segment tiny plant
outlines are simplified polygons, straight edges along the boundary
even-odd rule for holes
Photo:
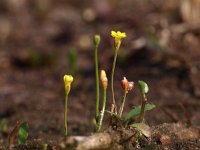
[[[9,146],[14,145],[14,144],[17,138],[18,141],[18,144],[25,144],[26,141],[28,137],[28,124],[25,122],[21,123],[18,121],[17,121],[14,128],[13,129],[9,135],[8,142]]]
[[[47,150],[48,146],[49,145],[45,143],[43,144],[42,145],[42,150]]]
[[[68,102],[68,96],[70,92],[71,88],[71,84],[73,81],[73,77],[70,75],[64,75],[64,79],[65,89],[65,105],[64,120],[64,124],[65,132],[65,136],[67,136],[67,116]]]
[[[115,32],[116,31],[111,31],[111,35],[114,39],[114,57],[112,69],[111,78],[111,84],[112,98],[112,102],[114,107],[113,109],[115,110],[113,110],[116,114],[117,112],[117,108],[115,100],[114,89],[114,77],[115,69],[117,58],[118,53],[121,43],[121,39],[126,37],[126,33],[123,32],[123,33],[119,31]]]
[[[76,73],[77,69],[77,54],[76,49],[70,49],[67,56],[69,65],[69,69],[70,71],[69,72],[73,75]]]
[[[100,43],[100,37],[99,35],[95,35],[93,41],[95,48],[95,52],[94,54],[95,58],[94,56],[95,60],[95,68],[96,84],[96,111],[95,115],[96,123],[99,124],[99,74],[98,59],[98,47]]]
[[[139,118],[139,122],[143,122],[144,118],[145,108],[145,106],[147,102],[146,93],[148,93],[149,89],[148,85],[143,81],[138,81],[140,90],[142,95],[141,104],[141,109]]]
[[[111,35],[114,39],[114,58],[112,67],[111,78],[111,92],[112,96],[111,111],[106,110],[107,90],[108,85],[108,81],[106,73],[104,70],[101,70],[100,75],[100,81],[99,78],[98,53],[98,48],[100,44],[100,35],[95,35],[93,39],[94,47],[95,45],[94,56],[95,69],[96,83],[96,107],[95,111],[96,127],[97,132],[101,131],[102,126],[103,124],[103,120],[105,113],[105,112],[109,114],[111,119],[110,121],[111,121],[110,125],[113,127],[117,127],[118,126],[118,122],[127,129],[131,128],[135,128],[139,131],[137,135],[139,137],[140,137],[141,133],[147,137],[151,136],[150,135],[150,127],[146,124],[144,123],[144,119],[145,111],[153,110],[151,109],[155,108],[155,104],[147,103],[147,98],[146,94],[148,93],[149,89],[149,88],[146,82],[142,81],[138,81],[139,88],[141,93],[141,105],[137,106],[134,106],[131,110],[131,111],[124,115],[123,116],[123,112],[126,100],[127,94],[128,93],[134,88],[134,82],[130,82],[124,77],[121,81],[121,85],[123,92],[123,96],[122,100],[121,105],[118,112],[115,99],[114,86],[114,75],[118,52],[121,44],[121,39],[126,37],[126,33],[118,31],[117,32],[113,31],[112,30]],[[65,118],[64,122],[65,128],[65,135],[67,135],[67,107],[68,95],[70,91],[73,78],[71,75],[65,75],[64,77],[65,89],[66,96],[65,101]],[[99,110],[99,96],[100,98],[99,91],[99,81],[101,82],[103,94],[102,99],[102,107],[100,113]]]
[[[8,131],[7,122],[7,120],[6,119],[2,119],[1,121],[0,119],[0,133],[3,133],[1,134],[6,135]]]
[[[108,84],[108,80],[106,74],[104,70],[101,70],[101,73],[100,77],[103,90],[103,100],[102,109],[100,114],[99,119],[97,126],[97,131],[101,131],[100,130],[102,126],[103,119],[105,111],[106,103],[106,92]]]

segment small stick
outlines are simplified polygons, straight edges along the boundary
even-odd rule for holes
[[[11,132],[8,138],[8,142],[9,146],[14,145],[15,140],[19,130],[21,123],[18,121],[17,121],[14,128]]]

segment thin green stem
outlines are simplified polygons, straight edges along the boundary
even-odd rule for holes
[[[145,94],[142,94],[142,100],[141,105],[141,109],[139,117],[139,121],[140,123],[143,122],[145,113],[145,107],[147,100]]]
[[[112,97],[112,101],[115,108],[114,107],[115,112],[117,112],[116,108],[117,110],[116,105],[114,91],[114,76],[116,61],[117,59],[118,49],[115,49],[114,57],[112,69],[111,78],[111,85]]]
[[[119,113],[120,118],[121,118],[123,111],[124,106],[126,99],[127,91],[125,89],[124,92],[122,104],[120,108]]]
[[[68,94],[66,94],[65,99],[65,107],[64,120],[65,136],[67,136],[67,132],[68,134],[67,129],[67,116],[68,102]]]
[[[106,89],[104,89],[103,92],[103,102],[102,109],[100,114],[99,123],[97,129],[98,133],[101,129],[103,120],[105,111],[106,103]]]
[[[95,117],[98,124],[99,109],[99,75],[98,60],[98,46],[95,46],[95,68],[96,82],[96,112]]]

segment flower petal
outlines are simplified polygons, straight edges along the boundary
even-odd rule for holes
[[[118,34],[114,31],[111,31],[111,36],[115,38],[117,35]]]

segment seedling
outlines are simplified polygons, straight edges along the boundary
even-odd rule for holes
[[[75,49],[70,49],[67,56],[68,58],[69,67],[69,71],[72,75],[76,75],[75,74],[77,70],[77,53]]]
[[[141,101],[141,110],[139,118],[139,121],[140,123],[143,122],[144,118],[145,110],[145,106],[147,102],[146,93],[148,93],[149,89],[148,85],[146,85],[148,84],[143,81],[138,81],[139,86],[141,93],[142,98]]]
[[[28,137],[28,124],[26,122],[22,123],[21,123],[18,121],[17,121],[15,126],[13,130],[11,132],[9,136],[8,141],[9,146],[13,145],[15,143],[16,137],[18,140],[18,144],[24,144],[26,141]]]
[[[42,145],[42,150],[47,150],[48,146],[49,145],[45,143],[43,144]]]
[[[98,47],[100,43],[100,37],[99,35],[95,35],[93,41],[95,48],[95,52],[94,54],[95,58],[94,56],[95,60],[95,68],[96,84],[96,112],[95,116],[96,120],[96,123],[99,124],[99,74],[98,59]]]
[[[71,88],[71,85],[73,81],[73,77],[70,75],[64,75],[64,79],[65,89],[65,105],[64,120],[64,124],[65,132],[65,136],[67,136],[67,116],[68,102],[68,96],[70,92]]]
[[[111,35],[114,39],[114,50],[115,48],[114,53],[114,58],[112,67],[111,80],[111,84],[112,98],[112,102],[114,107],[113,109],[115,110],[113,110],[117,115],[117,108],[115,100],[114,89],[114,77],[115,69],[117,58],[118,53],[121,43],[121,39],[126,37],[126,33],[123,32],[123,33],[119,31],[115,32],[116,31],[112,31],[111,34]]]
[[[6,119],[2,119],[1,121],[0,119],[0,133],[3,133],[1,134],[6,135],[8,132],[7,124],[7,120]]]
[[[142,134],[149,138],[150,134],[150,127],[146,124],[144,123],[144,119],[145,111],[152,110],[150,109],[156,108],[154,104],[147,103],[147,99],[146,94],[148,93],[149,89],[147,84],[143,81],[138,81],[139,88],[141,93],[141,105],[139,106],[135,106],[129,113],[124,116],[123,117],[123,112],[126,100],[127,94],[128,93],[134,88],[134,82],[129,82],[125,76],[121,82],[121,84],[123,91],[123,97],[121,105],[119,111],[117,111],[117,109],[114,92],[114,75],[118,52],[121,44],[121,39],[126,37],[126,33],[125,33],[118,31],[117,32],[113,31],[112,30],[111,35],[114,39],[114,58],[112,67],[111,78],[111,88],[112,100],[111,109],[110,111],[106,110],[107,89],[108,83],[108,81],[105,70],[101,70],[101,72],[100,79],[103,91],[102,102],[102,108],[99,114],[99,78],[98,55],[98,49],[100,42],[100,37],[99,35],[95,35],[93,39],[94,44],[95,48],[94,53],[95,73],[96,81],[96,110],[95,108],[96,129],[98,132],[101,131],[104,116],[105,112],[109,114],[112,128],[115,129],[114,127],[123,127],[126,129],[132,128],[136,128],[139,131],[137,135],[138,137]],[[66,95],[65,102],[65,122],[64,120],[65,128],[65,135],[67,135],[67,107],[68,95],[70,91],[72,80],[73,82],[73,77],[70,75],[66,75],[64,76],[65,88]],[[134,120],[136,119],[133,117],[138,117],[138,120]]]
[[[102,126],[103,119],[105,111],[106,103],[106,92],[108,84],[108,80],[106,74],[104,70],[101,70],[101,76],[100,77],[103,90],[103,100],[102,109],[100,114],[98,123],[98,127],[97,131],[101,131],[100,130]]]

